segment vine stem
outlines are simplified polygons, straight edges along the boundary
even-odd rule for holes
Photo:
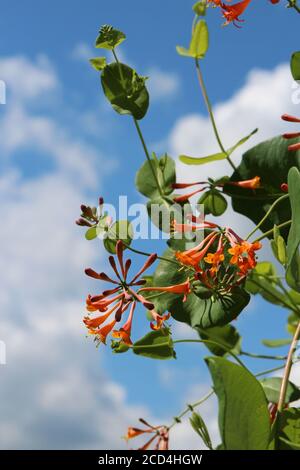
[[[271,206],[265,215],[252,231],[249,234],[246,239],[247,240],[259,229],[268,218],[276,206],[282,201],[289,197],[289,196],[290,195],[286,194],[277,199]]]
[[[293,363],[293,356],[296,350],[298,341],[300,337],[300,321],[299,321],[290,347],[286,363],[283,377],[282,382],[278,404],[278,413],[282,413],[285,403],[285,401],[288,384],[289,379]]]
[[[300,14],[300,8],[297,3],[298,2],[296,2],[292,0],[288,0],[289,6],[291,8],[296,9],[294,10]]]
[[[197,72],[197,75],[200,86],[204,99],[210,118],[216,139],[222,152],[225,154],[228,161],[234,171],[238,170],[237,169],[231,159],[228,153],[224,147],[221,139],[219,133],[215,120],[211,104],[208,95],[207,91],[201,70],[200,66],[199,59],[195,59],[196,68]]]
[[[153,163],[144,138],[141,129],[137,120],[134,116],[133,119],[137,131],[144,150],[146,157],[148,161],[154,178],[157,186],[157,188],[161,196],[163,197],[164,195],[159,182],[156,171],[153,165]]]
[[[277,356],[258,354],[250,353],[245,351],[241,351],[241,355],[243,355],[251,358],[255,358],[273,360],[287,360],[287,356]]]
[[[255,239],[253,243],[257,242],[261,240],[262,240],[270,235],[272,235],[274,229],[271,229],[269,230],[261,235],[261,236]],[[278,229],[283,228],[287,226],[291,225],[292,221],[293,220],[289,220],[277,226]]]

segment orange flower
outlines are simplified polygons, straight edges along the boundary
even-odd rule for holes
[[[143,288],[138,292],[145,292],[149,291],[162,292],[176,294],[183,294],[184,296],[183,301],[185,302],[187,298],[187,295],[191,293],[191,288],[189,279],[184,282],[183,283],[171,286],[161,287],[147,287]]]
[[[112,337],[115,338],[121,339],[126,345],[131,346],[132,344],[131,337],[130,339],[131,334],[132,324],[134,311],[136,306],[136,302],[133,302],[132,306],[131,307],[129,316],[127,321],[124,325],[123,327],[118,330],[114,330],[112,333]]]
[[[204,259],[205,262],[212,265],[212,267],[210,270],[211,273],[214,273],[218,271],[220,263],[224,261],[225,257],[223,253],[224,252],[218,252],[214,253],[208,253],[208,254]]]
[[[141,447],[137,450],[148,450],[152,443],[157,439],[155,450],[169,450],[169,431],[167,427],[161,425],[159,426],[153,426],[148,423],[144,420],[140,418],[140,422],[146,426],[146,429],[142,429],[133,427],[129,427],[125,438],[127,441],[133,438],[140,436],[144,434],[152,434],[149,440]]]
[[[227,25],[232,22],[235,26],[239,27],[237,23],[235,22],[241,22],[245,21],[239,18],[240,16],[245,10],[249,4],[251,0],[244,0],[240,2],[233,5],[227,5],[222,2],[221,5],[220,5],[223,11],[223,16],[226,20],[225,25]]]
[[[200,263],[206,254],[211,245],[213,244],[219,234],[215,232],[211,232],[199,245],[189,250],[182,252],[176,252],[175,255],[178,260],[184,265],[191,266],[197,271],[200,269],[199,263]]]
[[[112,289],[104,291],[99,295],[93,296],[89,295],[86,300],[86,307],[89,313],[97,312],[97,311],[106,313],[94,318],[84,317],[83,321],[88,329],[90,334],[94,335],[96,340],[101,343],[106,343],[107,336],[113,329],[116,323],[121,321],[124,313],[131,307],[128,319],[124,325],[118,330],[113,331],[112,336],[119,339],[127,345],[131,345],[131,332],[134,309],[137,301],[142,303],[148,310],[154,309],[154,305],[142,296],[135,292],[134,287],[145,284],[145,280],[139,280],[140,277],[155,261],[158,255],[154,254],[150,255],[142,267],[130,282],[127,279],[131,263],[130,258],[124,263],[123,256],[123,245],[122,241],[118,241],[116,247],[116,254],[119,265],[118,269],[114,256],[109,256],[109,262],[117,278],[113,279],[104,273],[98,273],[89,268],[85,271],[88,276],[96,279],[112,283],[114,286]],[[99,327],[114,313],[114,320],[101,328]]]
[[[244,241],[240,244],[234,244],[227,252],[232,255],[230,262],[232,264],[236,264],[240,269],[241,273],[246,274],[249,270],[254,268],[256,265],[255,251],[259,250],[262,246],[260,242],[251,243]]]
[[[157,312],[153,311],[150,312],[153,319],[156,324],[152,322],[150,324],[151,329],[155,331],[160,329],[164,326],[164,322],[168,320],[170,318],[171,314],[170,313],[160,316]]]
[[[256,189],[260,187],[261,185],[261,178],[257,176],[253,178],[248,180],[247,180],[235,182],[228,182],[228,184],[236,186],[243,188],[250,189]]]

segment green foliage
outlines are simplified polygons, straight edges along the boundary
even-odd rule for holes
[[[290,408],[283,411],[279,416],[279,421],[278,426],[279,430],[279,450],[300,450],[300,409],[294,408]]]
[[[106,237],[103,241],[104,246],[107,251],[112,254],[116,254],[116,245],[118,240],[122,240],[125,245],[130,245],[132,241],[134,235],[131,223],[126,220],[119,220],[114,223],[111,227]]]
[[[299,254],[300,237],[300,171],[294,166],[289,172],[288,179],[289,191],[292,213],[292,222],[287,245],[287,263],[286,278],[287,282],[291,288],[300,293],[300,252]]]
[[[106,58],[104,57],[96,57],[98,58],[93,58],[89,60],[90,63],[94,69],[98,71],[102,71],[105,67],[107,65]]]
[[[186,302],[182,302],[182,295],[171,294],[167,293],[158,297],[153,299],[157,311],[161,313],[169,311],[176,320],[187,324],[193,327],[198,327],[202,329],[210,328],[216,326],[223,326],[229,323],[237,317],[250,301],[250,296],[243,288],[235,287],[227,294],[221,297],[202,299],[193,293],[188,296]],[[153,281],[153,286],[169,286],[184,282],[187,277],[184,271],[180,271],[175,263],[170,263],[161,259],[154,274]],[[165,258],[174,259],[174,255],[172,250],[167,250],[164,254]]]
[[[175,163],[173,159],[167,155],[163,155],[160,159],[154,158],[151,159],[151,164],[147,161],[145,161],[137,173],[135,183],[139,192],[150,199],[160,198],[160,193],[157,187],[156,179],[154,178],[153,171],[154,170],[161,189],[164,195],[170,195],[173,191],[172,184],[176,183],[176,174]]]
[[[267,347],[272,348],[277,348],[285,346],[290,345],[291,341],[291,339],[282,339],[272,340],[268,340],[264,339],[266,340],[262,340],[262,344]]]
[[[274,255],[277,260],[284,266],[286,265],[287,259],[287,255],[286,244],[284,238],[280,235],[280,231],[275,224],[273,234],[274,232],[274,238],[271,242],[271,247]]]
[[[201,1],[197,1],[193,6],[193,11],[194,11],[196,15],[201,16],[205,16],[206,14],[207,4],[206,0],[199,0]]]
[[[241,351],[241,342],[242,338],[234,326],[230,325],[226,325],[222,327],[215,327],[204,330],[197,328],[196,329],[201,339],[206,340],[210,340],[219,344],[212,344],[206,343],[205,345],[214,355],[219,356],[225,356],[230,350],[234,355],[239,355]]]
[[[292,139],[288,141],[279,136],[264,142],[263,142],[249,150],[244,154],[242,161],[237,170],[233,175],[231,179],[233,181],[247,180],[260,175],[263,187],[255,190],[235,187],[228,185],[224,186],[224,191],[232,196],[232,204],[235,211],[244,215],[251,219],[255,224],[259,223],[277,197],[282,194],[280,190],[281,184],[286,183],[288,178],[288,173],[291,167],[295,166],[300,167],[300,152],[290,152],[287,147],[300,139]],[[287,199],[279,203],[270,216],[261,227],[262,231],[272,230],[274,225],[278,225],[291,219],[291,212],[289,200]],[[280,231],[284,239],[286,239],[290,228],[285,228]]]
[[[219,401],[219,427],[222,440],[223,448],[227,450],[267,450],[270,438],[270,421],[266,397],[261,385],[251,373],[246,369],[223,358],[212,357],[206,359],[214,384],[214,389]]]
[[[230,148],[225,152],[219,152],[208,156],[202,157],[192,157],[184,155],[180,155],[179,158],[182,162],[188,165],[200,165],[213,162],[227,159],[236,149],[248,141],[258,130],[258,129],[253,130],[250,134],[238,141],[235,145]]]
[[[100,28],[99,34],[96,40],[95,47],[110,50],[112,50],[122,43],[126,38],[126,35],[122,32],[116,29],[109,25],[105,25]]]
[[[207,25],[206,21],[202,19],[196,25],[193,31],[189,49],[187,49],[181,46],[177,46],[176,49],[179,55],[190,57],[197,59],[203,59],[207,52],[209,45],[209,34]]]
[[[294,52],[291,57],[291,62],[290,62],[292,77],[293,75],[294,80],[299,81],[300,79],[300,51],[296,51],[298,52]]]
[[[214,216],[221,216],[226,210],[228,205],[226,200],[223,195],[219,191],[215,189],[211,189],[203,194],[201,198],[199,199],[198,204],[203,204],[204,206],[204,212],[206,215],[210,214]]]
[[[204,443],[208,449],[212,450],[213,449],[211,439],[206,425],[203,419],[200,415],[199,413],[193,412],[191,417],[190,419],[190,423],[192,427],[195,431],[201,438]]]
[[[140,340],[134,343],[133,347],[133,351],[135,354],[153,359],[166,360],[176,358],[175,353],[173,345],[172,337],[168,328],[164,328],[159,330],[150,332]]]
[[[263,379],[260,382],[263,387],[265,393],[267,398],[268,402],[272,403],[277,404],[279,400],[280,391],[282,382],[282,378],[276,377],[269,378]],[[296,401],[300,398],[300,390],[296,385],[289,381],[286,394],[285,403],[287,404]]]
[[[139,120],[143,118],[147,112],[149,105],[149,95],[145,85],[146,77],[139,76],[135,70],[124,64],[120,63],[112,63],[104,68],[101,75],[101,81],[104,93],[114,110],[120,114],[127,114],[132,115],[135,119]]]

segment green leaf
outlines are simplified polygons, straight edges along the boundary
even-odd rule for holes
[[[294,312],[288,316],[288,320],[286,328],[289,334],[290,333],[293,337],[294,335],[299,322],[299,313],[298,315]]]
[[[260,382],[265,392],[268,402],[272,403],[277,404],[279,400],[281,386],[282,384],[282,378],[278,377],[273,377],[271,378],[266,378],[261,380]],[[296,401],[300,398],[300,390],[296,385],[290,382],[288,384],[285,402],[287,404]]]
[[[289,169],[294,166],[300,167],[300,152],[289,152],[288,146],[299,141],[299,139],[292,139],[288,141],[280,136],[267,141],[263,142],[249,150],[245,153],[239,166],[232,176],[231,181],[247,180],[257,176],[261,177],[262,188],[254,190],[235,187],[231,185],[225,185],[224,192],[232,196],[232,204],[235,211],[244,215],[257,224],[261,221],[272,204],[282,193],[280,188],[282,184],[287,182]],[[260,228],[264,232],[273,229],[274,225],[278,225],[289,220],[291,216],[290,204],[288,198],[277,205],[268,218]],[[286,241],[289,228],[281,229],[281,234]]]
[[[121,220],[115,222],[107,233],[107,237],[103,241],[104,246],[107,251],[112,254],[116,254],[116,245],[118,240],[122,240],[126,245],[130,245],[134,236],[132,226],[130,222],[126,220]]]
[[[120,114],[127,114],[131,115],[138,120],[142,119],[145,115],[149,106],[149,95],[145,85],[146,77],[139,76],[135,70],[124,64],[120,63],[112,63],[104,68],[101,75],[101,81],[104,93],[111,104],[114,110]]]
[[[194,11],[196,15],[201,16],[205,16],[207,7],[207,3],[206,0],[199,0],[201,1],[197,1],[193,6],[193,11]]]
[[[200,199],[199,198],[198,204],[203,204],[204,206],[204,212],[206,215],[211,214],[214,216],[221,216],[226,210],[228,205],[226,200],[222,194],[217,190],[215,189],[211,189],[211,190],[204,193]]]
[[[204,443],[208,449],[212,450],[213,449],[211,439],[206,425],[203,419],[200,415],[199,413],[193,412],[193,413],[190,419],[190,423],[195,432],[199,435]]]
[[[90,241],[96,238],[97,238],[98,235],[97,230],[97,226],[92,226],[94,227],[91,227],[86,231],[85,236],[86,240]]]
[[[270,438],[270,421],[267,401],[262,386],[248,370],[223,358],[212,357],[206,359],[214,384],[214,389],[219,401],[219,427],[223,445],[226,450],[267,450]]]
[[[287,262],[286,279],[289,286],[298,292],[300,292],[300,254],[299,252],[300,238],[300,172],[296,167],[292,167],[289,172],[288,179],[289,194],[292,213],[292,222],[288,238],[287,249]]]
[[[300,51],[296,51],[298,52],[294,52],[291,57],[291,62],[290,64],[291,68],[291,72],[293,77],[295,81],[299,81],[300,79]]]
[[[200,338],[204,340],[211,340],[221,345],[219,347],[215,344],[210,344],[208,343],[204,345],[215,355],[218,356],[225,356],[230,350],[234,355],[239,355],[241,351],[241,337],[235,327],[231,325],[226,325],[222,327],[215,327],[204,330],[197,328],[196,329],[199,334]],[[224,348],[221,348],[223,344]]]
[[[170,195],[173,191],[172,184],[176,183],[176,174],[175,163],[173,159],[167,155],[163,155],[160,159],[154,158],[151,159],[151,167],[149,162],[145,161],[137,173],[135,183],[139,192],[150,199],[160,198],[160,193],[157,187],[157,184],[152,171],[154,170],[164,195]]]
[[[188,165],[200,165],[210,163],[215,161],[224,160],[229,156],[240,146],[247,142],[247,140],[251,138],[258,130],[259,129],[256,129],[253,131],[248,135],[240,140],[233,146],[226,151],[228,152],[220,152],[204,157],[192,157],[184,155],[179,155],[179,160]]]
[[[284,410],[279,416],[279,421],[278,426],[280,430],[279,433],[279,438],[280,442],[279,447],[280,450],[300,450],[300,409],[294,408],[290,408]]]
[[[193,293],[189,294],[186,302],[182,302],[182,295],[169,294],[169,293],[162,295],[153,300],[157,311],[162,313],[168,310],[176,320],[187,324],[193,327],[198,327],[204,329],[216,326],[223,326],[235,319],[248,304],[250,300],[250,296],[243,288],[235,287],[230,293],[218,298],[201,299]],[[178,269],[178,265],[162,260],[158,265],[153,278],[153,286],[169,286],[184,282],[187,276],[183,271]],[[164,258],[169,258],[174,260],[174,254],[172,250],[167,250],[164,254]]]
[[[109,25],[105,25],[100,28],[98,38],[97,36],[95,47],[110,50],[112,50],[122,43],[126,38],[126,35],[122,32],[116,29]]]
[[[287,261],[287,253],[286,246],[284,238],[280,235],[280,232],[276,225],[274,227],[274,238],[271,242],[271,246],[273,253],[276,258],[281,264],[285,266]]]
[[[204,58],[209,46],[209,34],[207,24],[205,20],[200,20],[196,25],[192,34],[192,37],[189,49],[179,46],[175,47],[179,55],[191,57],[196,59],[200,59]]]
[[[97,58],[93,58],[89,60],[90,63],[94,69],[98,71],[102,71],[105,67],[107,65],[106,58],[104,57],[99,57]]]
[[[268,340],[264,339],[263,341],[262,339],[262,344],[267,347],[272,348],[277,348],[282,347],[288,345],[290,345],[291,341],[291,339],[286,339]]]
[[[170,332],[168,328],[164,328],[159,330],[150,332],[140,340],[133,344],[133,351],[135,354],[154,359],[166,360],[175,358],[175,352],[173,347],[173,343]]]

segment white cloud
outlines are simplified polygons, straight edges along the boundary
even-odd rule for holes
[[[76,44],[71,54],[71,58],[74,60],[86,62],[87,61],[96,55],[94,49],[88,44],[84,42],[79,42],[81,43]]]
[[[157,67],[151,67],[146,74],[149,78],[147,85],[152,100],[156,101],[160,100],[169,99],[175,96],[178,92],[180,88],[180,80],[178,76],[174,73],[166,72]]]
[[[214,112],[216,121],[225,146],[228,148],[255,129],[259,127],[259,132],[252,137],[245,145],[235,152],[232,158],[237,165],[240,161],[242,154],[249,148],[262,141],[287,131],[286,123],[280,120],[281,115],[285,113],[297,113],[291,97],[296,93],[288,65],[282,64],[272,70],[254,70],[250,72],[243,87],[225,102],[219,103],[214,106]],[[198,114],[191,114],[180,118],[174,125],[169,135],[167,144],[171,155],[177,157],[182,154],[199,157],[208,155],[219,151],[209,119],[205,116]],[[210,177],[217,178],[233,172],[227,161],[221,161],[201,166],[189,166],[177,161],[177,172],[179,181],[185,182],[190,181],[204,180]],[[247,233],[253,225],[248,219],[235,213],[230,209],[225,215],[217,220],[222,224],[231,225],[242,230],[242,235]]]

